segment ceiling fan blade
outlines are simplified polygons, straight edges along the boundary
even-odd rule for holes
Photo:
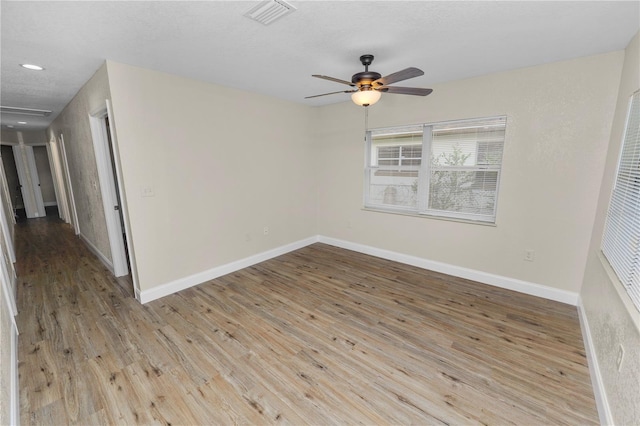
[[[416,77],[424,75],[423,71],[419,69],[414,67],[410,67],[400,71],[390,74],[379,79],[372,83],[376,86],[385,86],[397,82]]]
[[[311,75],[314,77],[327,80],[332,81],[351,86],[356,86],[354,83],[344,80],[327,76],[321,75]]]
[[[424,96],[428,95],[434,91],[432,89],[424,88],[401,87],[393,86],[384,86],[376,89],[377,90],[386,93],[411,95]]]
[[[335,94],[342,93],[352,93],[358,91],[356,90],[348,90],[344,91],[339,91],[321,94],[319,95],[308,96],[303,99],[306,99],[314,98],[318,97]]]

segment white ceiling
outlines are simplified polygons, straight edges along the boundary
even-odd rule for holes
[[[310,74],[322,74],[346,80],[363,69],[358,57],[367,53],[376,55],[371,69],[385,75],[410,66],[424,70],[425,75],[397,85],[428,87],[437,83],[539,64],[623,49],[640,27],[640,1],[413,1],[364,2],[348,1],[290,1],[298,10],[267,27],[242,16],[259,1],[42,1],[4,1],[0,2],[1,14],[1,105],[52,110],[52,116],[41,118],[2,114],[2,125],[33,129],[44,128],[50,123],[106,59],[272,96],[312,106],[349,100],[347,93],[306,100],[306,96],[350,88],[338,83],[312,78]],[[34,63],[46,67],[41,73],[20,68],[19,63]],[[16,124],[20,120],[28,121],[27,125]]]

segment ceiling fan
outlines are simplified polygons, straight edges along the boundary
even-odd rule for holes
[[[314,77],[349,85],[355,89],[327,93],[305,97],[306,99],[341,93],[352,93],[352,100],[357,104],[365,107],[376,103],[380,98],[382,93],[401,94],[423,96],[429,95],[433,89],[406,87],[390,86],[390,84],[420,76],[425,73],[421,70],[414,67],[410,67],[383,77],[378,73],[368,69],[374,58],[372,54],[361,55],[360,60],[366,71],[357,73],[352,76],[351,82],[340,79],[322,75],[311,75]]]

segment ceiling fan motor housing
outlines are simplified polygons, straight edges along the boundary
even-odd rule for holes
[[[376,80],[380,79],[382,77],[379,73],[371,71],[366,71],[357,73],[352,76],[352,83],[357,84],[358,87],[369,86]]]
[[[374,56],[370,54],[365,54],[360,57],[360,61],[365,68],[364,72],[357,73],[352,76],[352,83],[356,84],[360,88],[367,88],[371,86],[374,81],[379,79],[382,77],[379,73],[367,70],[369,66],[373,62]]]

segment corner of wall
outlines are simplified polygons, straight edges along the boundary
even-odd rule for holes
[[[606,393],[602,376],[598,362],[596,350],[589,326],[587,316],[585,312],[581,296],[578,296],[578,302],[577,306],[581,329],[583,337],[589,370],[591,378],[599,418],[602,425],[613,425],[613,419]]]

